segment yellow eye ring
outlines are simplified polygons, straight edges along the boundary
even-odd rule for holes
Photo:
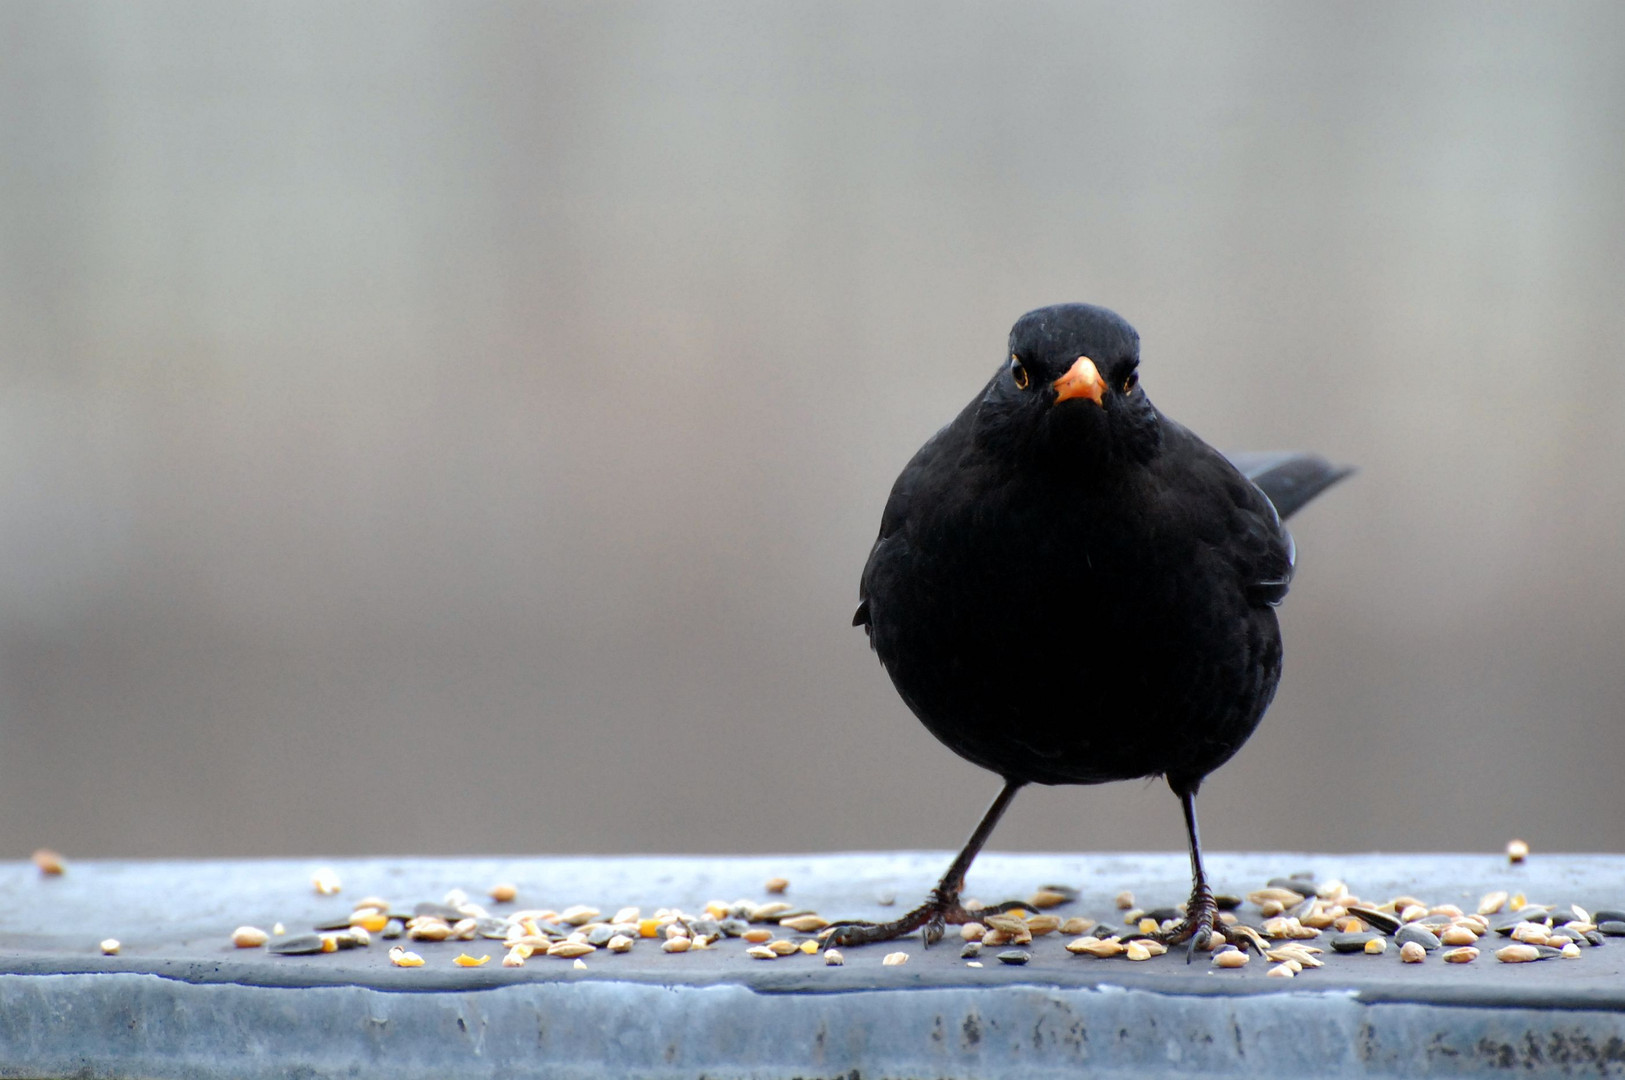
[[[1121,384],[1121,391],[1124,395],[1131,393],[1137,387],[1138,381],[1138,376],[1137,371],[1130,371],[1124,378]]]
[[[1009,369],[1013,380],[1018,389],[1025,390],[1030,384],[1030,376],[1025,366],[1021,363],[1016,355],[1012,354],[1010,360]]]

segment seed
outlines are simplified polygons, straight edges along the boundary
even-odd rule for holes
[[[966,942],[961,950],[960,956],[965,959],[974,958],[980,955],[984,945],[980,942]]]
[[[472,940],[477,934],[477,920],[473,918],[464,918],[451,927],[451,936],[459,940]]]
[[[1528,903],[1525,894],[1520,892],[1515,894],[1510,898],[1508,906],[1510,911],[1515,913],[1521,911]]]
[[[1400,929],[1394,937],[1397,944],[1404,945],[1413,942],[1420,945],[1426,950],[1430,951],[1439,947],[1441,941],[1433,932],[1420,925],[1408,924]]]
[[[633,939],[624,934],[616,934],[610,938],[606,945],[609,951],[616,953],[624,953],[631,950],[634,943]]]
[[[596,919],[600,914],[600,910],[584,905],[575,905],[560,913],[557,920],[568,925],[579,927]]]
[[[232,940],[235,946],[242,948],[251,948],[263,945],[269,940],[269,936],[264,930],[250,926],[240,926],[232,933]]]
[[[1504,963],[1520,963],[1538,960],[1541,955],[1537,947],[1531,944],[1520,943],[1506,946],[1496,951],[1496,958]]]
[[[1134,893],[1126,890],[1121,892],[1115,897],[1114,902],[1117,909],[1126,911],[1132,909],[1135,905]]]
[[[386,927],[388,922],[388,916],[380,909],[368,907],[354,911],[349,918],[349,925],[353,927],[362,927],[371,932],[383,931]]]
[[[909,959],[909,954],[905,952],[900,951],[887,954],[882,961],[883,966],[900,966],[907,963]]]
[[[1289,944],[1266,952],[1266,957],[1272,961],[1297,964],[1300,971],[1304,967],[1320,967],[1324,964],[1316,955],[1320,950],[1297,944]]]
[[[508,951],[501,962],[503,967],[523,967],[530,953],[517,946]]]
[[[1129,942],[1125,950],[1127,959],[1134,961],[1141,961],[1148,960],[1152,954],[1139,940]]]
[[[1129,946],[1137,944],[1146,949],[1151,956],[1162,955],[1167,952],[1167,947],[1162,942],[1152,939],[1136,939],[1136,941],[1130,942]]]
[[[1015,934],[1002,929],[992,929],[987,931],[980,940],[983,944],[994,947],[1010,944],[1015,940]]]
[[[1252,903],[1261,907],[1268,901],[1272,900],[1280,903],[1284,907],[1297,905],[1305,899],[1305,894],[1292,889],[1275,886],[1248,893],[1247,900]]]
[[[1239,968],[1248,964],[1250,958],[1247,953],[1238,949],[1232,948],[1214,954],[1212,961],[1213,965],[1222,968]]]
[[[453,959],[453,963],[461,967],[475,967],[482,966],[490,960],[489,954],[476,958],[466,953],[461,953]]]
[[[1030,961],[1031,954],[1022,950],[1010,950],[996,954],[997,958],[1001,963],[1018,966],[1024,965]]]
[[[1296,973],[1290,965],[1283,963],[1272,967],[1266,972],[1267,976],[1293,978]]]
[[[269,943],[268,952],[278,955],[309,955],[325,951],[323,938],[315,934],[301,934],[277,938]]]
[[[771,931],[763,928],[754,928],[741,935],[745,941],[755,944],[762,944],[772,939],[773,935]]]
[[[399,946],[395,946],[389,950],[388,957],[393,965],[403,967],[414,967],[423,966],[424,962],[423,958],[414,952],[410,952]]]
[[[387,922],[383,930],[383,937],[387,939],[399,938],[405,931],[404,923],[399,918],[391,918]]]
[[[1597,923],[1596,930],[1605,936],[1625,936],[1625,921],[1609,919]]]
[[[659,932],[659,920],[652,918],[646,918],[638,921],[637,925],[639,936],[646,938],[652,938],[658,936]]]
[[[664,927],[663,934],[668,940],[680,937],[686,938],[691,936],[689,928],[683,924],[674,922]]]
[[[1323,899],[1332,900],[1347,895],[1348,890],[1346,884],[1339,880],[1333,879],[1317,886],[1316,895]]]
[[[1476,941],[1478,936],[1465,925],[1452,925],[1444,930],[1439,936],[1439,940],[1443,945],[1452,946],[1472,946]]]
[[[1061,921],[1057,916],[1040,914],[1033,916],[1026,920],[1026,928],[1033,937],[1046,935],[1059,929]]]
[[[1102,958],[1114,957],[1126,951],[1126,947],[1117,938],[1101,939],[1091,936],[1078,939],[1065,945],[1067,951],[1077,954],[1086,954]]]
[[[816,954],[819,950],[819,940],[810,938],[800,943],[799,950],[803,953],[809,955]]]
[[[785,878],[781,877],[774,877],[767,880],[764,885],[765,891],[770,894],[784,894],[789,885],[789,881]]]
[[[823,955],[826,966],[844,966],[844,955],[836,948],[831,948],[824,951]]]
[[[1462,916],[1464,912],[1459,906],[1452,904],[1443,904],[1441,905],[1436,905],[1430,908],[1428,914],[1433,915],[1446,915],[1454,918]]]
[[[1278,900],[1274,899],[1267,899],[1260,905],[1261,913],[1266,919],[1281,915],[1285,909],[1285,905]]]
[[[1073,917],[1064,921],[1058,929],[1061,934],[1072,936],[1082,935],[1086,933],[1096,925],[1096,920],[1084,917]]]
[[[1366,924],[1356,916],[1345,916],[1334,921],[1333,928],[1342,933],[1362,933],[1366,928]]]
[[[1515,941],[1534,945],[1546,944],[1550,936],[1548,929],[1540,924],[1528,922],[1521,922],[1514,928],[1510,936]]]
[[[442,920],[430,917],[421,917],[411,920],[407,925],[407,935],[410,939],[440,941],[450,937],[453,929]]]
[[[1510,862],[1514,864],[1522,863],[1528,856],[1530,851],[1529,846],[1526,842],[1520,839],[1513,839],[1506,845],[1506,853]]]
[[[791,910],[791,905],[781,901],[776,901],[754,906],[748,914],[748,921],[755,923],[773,921],[780,915]]]
[[[757,945],[751,947],[746,950],[747,955],[756,959],[769,960],[777,959],[779,954],[772,949],[764,945]]]
[[[116,938],[109,938],[99,942],[99,947],[102,953],[106,955],[117,955],[121,948],[121,944]]]
[[[1044,910],[1070,902],[1077,898],[1076,891],[1055,886],[1045,886],[1039,888],[1029,899],[1029,903],[1034,909]]]
[[[1577,904],[1570,904],[1570,912],[1575,916],[1575,920],[1581,923],[1592,923],[1592,915]]]
[[[1158,933],[1161,928],[1157,921],[1153,918],[1147,917],[1138,921],[1137,926],[1139,933],[1146,935],[1150,935]]]
[[[1481,915],[1490,915],[1499,912],[1509,899],[1507,892],[1503,891],[1495,891],[1485,895],[1480,901],[1476,912]]]
[[[987,927],[979,922],[971,921],[962,925],[960,929],[960,935],[964,940],[973,942],[982,940],[988,931]]]
[[[1442,959],[1448,963],[1470,963],[1479,956],[1479,950],[1471,945],[1446,950],[1440,954]]]
[[[693,944],[689,938],[681,936],[669,937],[663,944],[662,951],[669,953],[677,953],[689,951]]]
[[[618,910],[609,921],[613,924],[629,924],[637,922],[641,913],[639,908],[635,906],[627,906]]]
[[[1378,937],[1367,941],[1363,949],[1366,954],[1373,955],[1379,955],[1384,954],[1389,944],[1385,938]]]
[[[52,876],[62,875],[65,871],[65,862],[60,854],[50,849],[40,848],[33,853],[32,860],[43,875]]]
[[[1560,952],[1563,958],[1570,959],[1578,959],[1581,954],[1578,944],[1571,940],[1561,947]]]
[[[788,955],[797,951],[798,947],[795,943],[785,939],[779,939],[768,943],[766,947],[774,951],[777,955],[784,956]]]
[[[1398,913],[1402,922],[1411,922],[1421,918],[1427,915],[1428,911],[1426,907],[1420,904],[1406,905],[1406,907]]]
[[[357,900],[352,906],[352,911],[358,911],[364,908],[370,908],[386,912],[392,907],[391,903],[386,899],[376,896],[368,896]]]
[[[1419,963],[1425,960],[1427,951],[1420,943],[1413,941],[1408,941],[1400,948],[1400,956],[1403,963]]]
[[[780,920],[779,925],[797,932],[810,933],[824,928],[830,925],[830,921],[815,914],[808,914]]]
[[[495,901],[501,903],[510,903],[517,897],[517,887],[511,882],[501,882],[492,886],[489,891],[490,897]]]
[[[341,891],[341,885],[338,877],[334,871],[329,868],[320,868],[312,876],[312,885],[316,893],[320,895],[335,895]]]
[[[1024,920],[1007,915],[988,915],[981,920],[986,926],[993,930],[999,930],[1013,934],[1025,930],[1026,925]]]
[[[584,942],[574,942],[566,940],[552,945],[547,949],[547,955],[568,958],[574,958],[586,955],[596,951],[596,947]]]

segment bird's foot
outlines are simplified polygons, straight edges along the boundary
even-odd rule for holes
[[[1215,929],[1218,919],[1218,908],[1211,890],[1204,884],[1199,884],[1187,903],[1185,917],[1172,928],[1158,935],[1158,939],[1164,944],[1171,946],[1188,942],[1186,958],[1188,964],[1198,949],[1212,948],[1224,934]]]
[[[996,905],[971,909],[962,906],[957,895],[934,890],[926,902],[895,920],[884,923],[874,923],[854,920],[837,922],[821,932],[824,947],[847,947],[893,940],[920,929],[924,946],[929,947],[943,939],[946,925],[962,925],[989,915],[999,914],[1026,906],[1022,901],[1010,901]]]

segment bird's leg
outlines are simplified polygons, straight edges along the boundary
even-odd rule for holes
[[[1178,944],[1188,941],[1187,962],[1191,960],[1197,949],[1206,947],[1215,931],[1218,911],[1214,895],[1207,881],[1201,859],[1200,845],[1194,801],[1200,779],[1193,782],[1177,781],[1171,777],[1170,785],[1180,798],[1187,830],[1193,882],[1191,895],[1181,922],[1159,937],[1166,944]]]
[[[884,923],[853,921],[837,922],[823,932],[824,941],[827,946],[851,946],[891,940],[921,929],[924,943],[927,947],[942,939],[946,924],[964,924],[984,915],[999,913],[1020,906],[1021,901],[1014,901],[970,912],[961,905],[959,895],[969,868],[1024,781],[1007,779],[1003,788],[947,871],[932,890],[924,903],[896,920]]]

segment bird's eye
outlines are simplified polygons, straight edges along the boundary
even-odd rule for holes
[[[1026,390],[1030,384],[1030,376],[1025,366],[1021,363],[1016,355],[1012,354],[1010,361],[1009,368],[1012,378],[1018,389]]]
[[[1138,381],[1138,377],[1137,370],[1132,370],[1122,379],[1121,386],[1121,391],[1124,395],[1131,393],[1137,387]]]

